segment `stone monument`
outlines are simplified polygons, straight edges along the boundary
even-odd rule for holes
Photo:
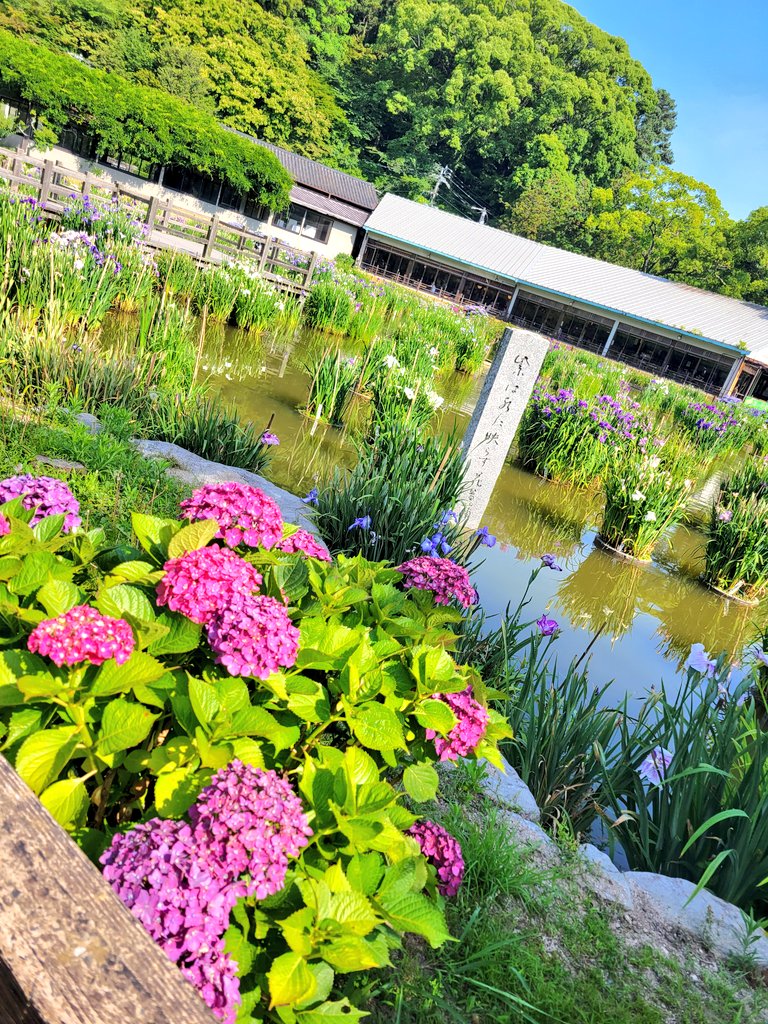
[[[469,528],[475,529],[479,526],[523,414],[536,382],[550,341],[539,333],[508,327],[502,337],[462,443],[466,467],[465,488],[461,499]]]

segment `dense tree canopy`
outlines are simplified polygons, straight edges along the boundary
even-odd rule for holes
[[[533,238],[757,301],[768,300],[768,216],[764,207],[739,224],[732,223],[709,187],[670,170],[676,113],[673,97],[654,83],[622,39],[607,34],[560,0],[9,0],[0,0],[0,26],[39,38],[49,46],[79,55],[97,68],[112,71],[185,100],[228,125],[369,178],[379,187],[420,199],[430,195],[444,166],[436,202],[463,215],[476,216],[485,208],[493,223]]]

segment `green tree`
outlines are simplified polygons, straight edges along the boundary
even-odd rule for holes
[[[763,206],[753,211],[745,220],[734,223],[728,233],[728,243],[733,255],[734,266],[730,281],[730,292],[736,296],[758,304],[768,305],[768,206]]]
[[[587,219],[586,228],[591,240],[590,253],[600,258],[640,270],[704,287],[723,290],[733,261],[727,242],[730,221],[714,189],[699,181],[663,166],[657,166],[625,177],[612,188],[593,190],[593,211]]]

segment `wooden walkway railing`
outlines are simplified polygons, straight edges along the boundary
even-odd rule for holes
[[[153,248],[185,252],[201,264],[224,262],[231,259],[245,259],[257,265],[260,276],[286,291],[300,294],[309,290],[318,256],[290,246],[283,241],[228,222],[218,214],[199,213],[132,189],[106,178],[72,169],[51,160],[43,160],[9,150],[0,150],[0,186],[4,180],[11,189],[36,198],[44,203],[47,215],[57,218],[74,197],[106,201],[116,196],[133,204],[137,219],[146,225],[146,244]]]
[[[215,1024],[215,1019],[196,992],[116,896],[104,878],[54,820],[6,760],[0,755],[0,992],[0,1024]]]

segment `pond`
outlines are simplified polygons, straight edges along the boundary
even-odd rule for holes
[[[737,678],[742,652],[768,617],[768,610],[747,608],[720,598],[696,582],[703,565],[704,535],[692,524],[678,527],[656,554],[652,565],[638,566],[621,561],[593,546],[600,512],[600,502],[588,492],[543,480],[508,463],[500,475],[484,520],[499,542],[486,555],[474,578],[483,606],[490,615],[501,615],[508,604],[516,606],[531,574],[545,552],[554,554],[563,571],[541,570],[530,591],[529,620],[544,613],[558,621],[562,631],[556,650],[563,665],[589,648],[590,677],[595,685],[613,682],[606,699],[619,701],[626,693],[641,696],[663,679],[671,688],[694,643],[703,642],[712,655],[724,650],[732,660]],[[261,428],[273,416],[272,429],[281,440],[268,471],[271,479],[299,495],[330,474],[334,465],[353,465],[355,455],[348,432],[314,422],[299,411],[307,398],[309,378],[305,365],[312,353],[329,347],[329,336],[303,330],[257,336],[219,325],[209,327],[201,366],[214,388],[246,418]],[[455,373],[441,380],[438,389],[445,400],[443,430],[466,426],[483,379]]]

